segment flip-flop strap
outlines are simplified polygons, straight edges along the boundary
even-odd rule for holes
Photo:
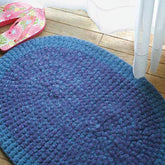
[[[16,42],[23,39],[27,34],[33,25],[37,17],[35,16],[33,16],[32,22],[25,28],[19,38],[14,41]]]
[[[20,34],[16,40],[13,40],[16,42],[20,40],[25,37],[28,32],[29,31],[31,27],[34,23],[36,19],[36,16],[30,16],[28,15],[24,17],[19,19],[16,21],[15,22],[9,29],[9,33],[11,33],[14,29],[14,28],[19,22],[29,20],[30,18],[31,22],[29,25],[25,26],[27,27],[21,32],[23,33],[20,33]]]

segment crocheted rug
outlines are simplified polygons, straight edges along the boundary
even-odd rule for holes
[[[144,78],[138,80],[133,77],[132,71],[132,67],[114,55],[91,43],[70,37],[52,36],[31,40],[18,46],[7,53],[0,60],[0,146],[13,162],[17,165],[53,165],[57,164],[64,165],[117,165],[152,165],[165,164],[165,101],[153,86]]]

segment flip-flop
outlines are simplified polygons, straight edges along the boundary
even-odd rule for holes
[[[31,9],[32,9],[32,6],[26,3],[20,2],[12,2],[14,3],[7,4],[2,11],[1,9],[0,12],[0,27],[1,27],[14,22],[19,18],[23,16]]]
[[[0,47],[1,51],[7,51],[14,47],[15,46],[38,35],[39,34],[44,30],[46,23],[45,15],[45,11],[44,9],[34,8],[35,9],[31,9],[29,13],[15,21],[15,23],[10,27],[8,31],[5,32],[0,35]]]

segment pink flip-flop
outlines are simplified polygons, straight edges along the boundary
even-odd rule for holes
[[[45,13],[45,9],[33,8],[24,16],[15,21],[15,23],[10,27],[8,31],[5,32],[0,35],[0,49],[3,51],[7,51],[14,47],[15,46],[38,35],[39,34],[44,30],[46,24]]]
[[[5,25],[10,24],[14,22],[19,18],[25,15],[25,13],[26,15],[28,11],[32,9],[32,6],[28,4],[21,2],[12,2],[14,3],[7,4],[4,8],[4,9],[0,11],[0,27],[5,26]]]

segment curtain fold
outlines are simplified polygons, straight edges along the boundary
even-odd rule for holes
[[[157,12],[155,26],[154,37],[152,49],[151,60],[151,72],[156,73],[159,63],[162,51],[162,46],[165,38],[164,33],[165,35],[165,11],[164,13],[165,7],[165,0],[159,0],[159,2]]]
[[[153,16],[154,6],[155,0],[139,0],[138,7],[138,12],[136,25],[135,34],[134,54],[134,60],[133,69],[134,75],[136,78],[140,78],[144,76],[146,71],[148,59],[148,53],[150,38],[151,28]]]
[[[163,44],[165,40],[165,12],[164,14],[165,6],[165,0],[139,0],[138,11],[137,24],[135,28],[135,43],[134,60],[133,69],[134,75],[136,78],[140,78],[145,76],[147,66],[148,58],[148,51],[150,39],[151,29],[153,29],[154,33],[153,37],[153,41],[151,57],[151,71],[152,73],[156,73],[157,71],[161,55],[162,49]]]

